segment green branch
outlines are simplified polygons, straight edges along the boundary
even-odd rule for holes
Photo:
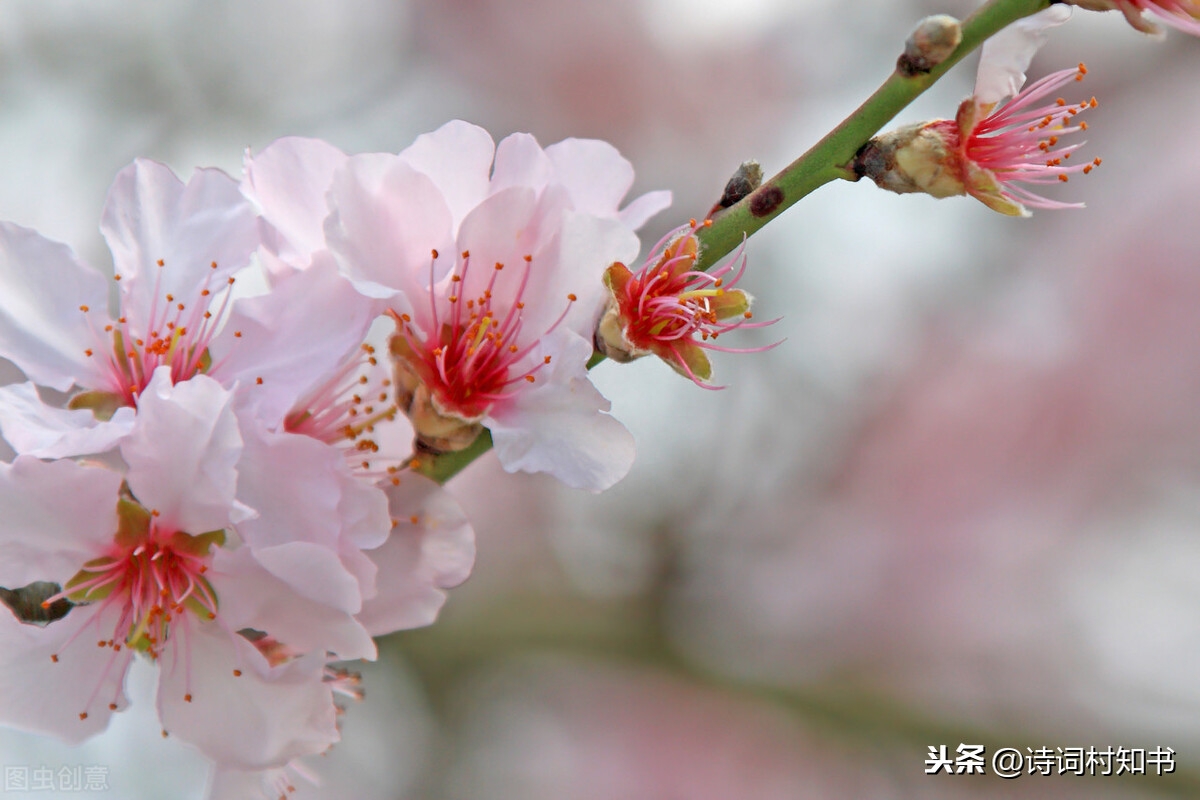
[[[845,167],[868,141],[899,113],[955,65],[989,38],[1013,22],[1049,7],[1051,0],[990,0],[962,24],[962,40],[951,55],[928,72],[910,75],[895,71],[876,92],[845,120],[809,150],[741,201],[714,216],[711,226],[698,232],[702,248],[697,268],[707,269],[776,217],[791,205],[821,186],[838,178],[855,179]]]
[[[698,232],[702,248],[696,267],[707,269],[795,202],[821,186],[838,178],[854,179],[845,167],[870,138],[950,69],[989,38],[1011,23],[1048,7],[1053,0],[990,0],[962,23],[962,40],[950,56],[927,72],[910,75],[895,71],[874,94],[830,133],[786,168],[736,204],[714,216],[711,225]],[[492,447],[491,435],[486,431],[465,450],[442,454],[419,454],[411,463],[414,470],[443,484]],[[592,367],[604,357],[594,357],[588,366]]]

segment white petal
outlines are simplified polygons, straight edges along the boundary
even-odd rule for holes
[[[465,217],[487,194],[495,148],[491,137],[484,129],[461,120],[451,120],[435,131],[421,135],[399,155],[400,159],[431,179],[443,196],[457,226]]]
[[[109,192],[101,221],[101,230],[112,250],[116,274],[121,275],[122,311],[136,330],[146,331],[151,307],[157,298],[160,309],[168,292],[177,298],[192,298],[207,279],[222,283],[230,274],[246,266],[259,243],[258,224],[249,201],[240,193],[237,182],[218,169],[198,169],[185,186],[165,165],[140,158],[119,173]]]
[[[369,552],[379,569],[377,580],[378,594],[366,602],[358,618],[375,637],[399,630],[432,624],[445,600],[445,590],[459,584],[467,578],[473,566],[475,551],[473,530],[464,513],[452,496],[434,482],[416,474],[401,476],[399,484],[387,488],[391,512],[398,522],[386,544]]]
[[[1026,81],[1025,72],[1038,49],[1045,43],[1050,28],[1063,24],[1071,15],[1072,10],[1070,6],[1059,4],[1013,23],[985,42],[982,47],[974,95],[975,100],[984,105],[993,105],[1017,94]]]
[[[336,170],[344,164],[348,157],[340,150],[323,140],[298,137],[287,137],[276,140],[257,155],[245,154],[242,191],[258,205],[264,218],[279,234],[273,238],[271,249],[287,263],[298,268],[308,266],[313,253],[325,249],[323,223],[329,212],[326,196]]]
[[[184,631],[177,628],[173,635],[189,638],[165,649],[162,657],[158,701],[160,718],[167,733],[194,745],[220,764],[241,769],[259,769],[283,765],[292,758],[319,753],[339,739],[331,691],[322,681],[324,654],[312,654],[269,671],[260,653],[243,637],[229,634],[214,623],[197,622]]]
[[[326,223],[326,237],[345,274],[355,282],[360,291],[370,291],[370,287],[384,287],[404,293],[417,314],[426,313],[430,266],[433,249],[443,254],[439,263],[454,264],[454,240],[451,235],[452,217],[445,200],[431,180],[394,156],[382,155],[353,156],[335,177],[330,196],[333,213]],[[372,296],[383,296],[381,292],[374,290]]]
[[[569,486],[596,492],[606,489],[625,476],[634,461],[635,450],[632,436],[618,421],[605,413],[611,405],[588,380],[584,364],[591,354],[591,344],[577,335],[560,329],[542,343],[553,353],[554,372],[538,372],[538,387],[517,394],[515,401],[495,404],[484,424],[491,432],[497,455],[506,471],[547,472]]]
[[[17,453],[35,455],[41,458],[57,458],[104,453],[113,448],[132,428],[135,416],[134,408],[120,407],[109,421],[98,421],[90,411],[55,408],[42,402],[33,383],[24,383],[0,387],[0,432]]]
[[[63,618],[43,627],[18,622],[8,609],[0,606],[0,717],[1,723],[29,731],[49,733],[75,744],[105,729],[113,712],[109,707],[110,702],[120,710],[129,704],[122,687],[132,652],[128,647],[116,652],[111,648],[96,646],[97,639],[111,639],[119,612],[116,607],[77,606]]]
[[[619,214],[620,221],[629,228],[635,231],[639,229],[653,216],[670,206],[673,200],[673,196],[671,190],[660,190],[646,193],[631,201]]]
[[[231,394],[209,377],[202,375],[172,386],[169,367],[158,367],[146,388],[139,397],[137,419],[133,430],[121,445],[121,452],[128,465],[127,482],[134,495],[143,506],[159,512],[162,522],[193,534],[224,528],[229,523],[237,482],[236,465],[242,449],[242,441],[230,402]]]
[[[49,240],[32,230],[0,221],[0,356],[10,359],[37,383],[65,392],[75,383],[92,388],[108,388],[99,360],[112,346],[98,335],[107,323],[108,292],[105,279],[97,272],[79,262],[67,246]],[[90,358],[84,353],[90,347],[97,355]]]
[[[209,347],[215,364],[209,373],[228,386],[238,381],[262,420],[276,426],[304,392],[317,385],[358,350],[373,319],[379,314],[377,302],[362,296],[332,263],[320,263],[280,280],[268,294],[236,300],[223,330]]]
[[[39,580],[64,584],[87,561],[102,555],[117,529],[116,509],[121,477],[118,473],[99,467],[86,467],[69,460],[45,462],[31,456],[19,456],[10,464],[0,463],[0,572],[0,585],[13,590]]]
[[[554,165],[556,180],[567,187],[575,209],[604,217],[617,217],[619,204],[633,184],[634,168],[611,144],[600,140],[580,139],[571,138],[547,147],[546,152]]]
[[[297,593],[293,586],[268,571],[257,559],[250,547],[232,551],[221,549],[214,558],[211,580],[220,602],[219,619],[228,629],[239,630],[249,628],[267,633],[278,641],[299,652],[333,652],[341,659],[375,658],[376,649],[369,633],[351,614]],[[315,574],[313,578],[320,580],[326,576]]]

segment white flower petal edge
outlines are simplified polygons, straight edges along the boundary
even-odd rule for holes
[[[559,329],[543,340],[544,350],[552,355],[551,373],[537,386],[517,396],[516,401],[493,407],[483,423],[491,432],[498,459],[507,471],[548,472],[569,486],[596,492],[605,490],[625,476],[632,465],[636,451],[632,435],[614,418],[607,414],[610,404],[588,380],[585,363],[592,351],[591,343],[570,331]]]
[[[53,734],[72,744],[77,744],[105,729],[112,714],[129,705],[122,684],[133,650],[125,647],[119,652],[95,646],[95,631],[111,630],[116,625],[118,610],[112,608],[93,614],[76,611],[45,627],[19,622],[5,607],[0,607],[0,722],[25,730]],[[76,646],[64,651],[68,642],[79,637],[90,641],[90,647]],[[83,719],[79,709],[91,707],[92,711]],[[65,654],[55,662],[51,658],[61,652]]]
[[[97,421],[89,409],[70,410],[57,408],[44,404],[33,382],[0,387],[0,433],[17,453],[37,456],[41,458],[61,458],[84,454],[99,454],[112,450],[133,427],[135,410],[126,406],[118,409],[109,421]]]
[[[166,165],[140,158],[121,171],[111,186],[101,218],[101,230],[113,254],[115,275],[120,275],[124,312],[136,330],[149,330],[152,311],[166,294],[186,299],[210,276],[220,281],[246,266],[259,245],[258,224],[250,203],[240,192],[237,181],[217,169],[198,169],[186,185]]]
[[[91,359],[84,353],[89,346],[96,346],[96,334],[107,322],[108,286],[101,274],[81,263],[67,246],[44,238],[35,231],[5,222],[0,222],[0,356],[10,359],[34,382],[64,392],[74,385],[101,386],[107,377],[97,360]]]
[[[1058,26],[1066,22],[1071,16],[1072,8],[1065,5],[1054,5],[1042,11],[1012,23],[982,45],[974,97],[977,103],[989,107],[1017,94],[1026,81],[1025,72],[1037,51],[1047,40],[1050,28]]]
[[[183,648],[173,648],[162,659],[158,697],[159,714],[165,731],[195,745],[219,763],[241,769],[258,769],[281,766],[296,757],[322,752],[339,739],[331,688],[322,681],[325,665],[324,653],[311,653],[272,668],[253,644],[238,635],[231,636],[212,623],[198,623],[187,632],[190,640],[190,663],[179,658]]]
[[[37,581],[50,581],[63,584],[88,560],[94,557],[110,541],[117,526],[117,496],[122,476],[109,470],[83,466],[67,460],[45,462],[31,456],[18,456],[12,464],[0,463],[0,579],[0,586],[16,589]],[[0,617],[8,612],[0,607]]]
[[[469,576],[474,562],[475,547],[473,530],[462,509],[450,494],[434,482],[416,474],[400,476],[399,483],[386,489],[390,507],[396,523],[386,543],[368,553],[379,569],[378,594],[366,602],[358,617],[374,637],[433,623],[446,598],[445,590],[458,585]]]

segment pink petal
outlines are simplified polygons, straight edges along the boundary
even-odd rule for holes
[[[495,164],[492,175],[489,193],[493,194],[506,188],[517,186],[528,187],[540,192],[553,177],[553,164],[534,137],[527,133],[514,133],[501,141],[496,149]]]
[[[161,522],[195,534],[223,528],[230,523],[238,475],[236,467],[242,448],[242,441],[230,402],[232,395],[211,378],[201,375],[172,386],[169,367],[159,367],[140,396],[136,423],[133,430],[121,445],[121,453],[128,464],[127,483],[141,505],[161,513]]]
[[[39,580],[63,584],[76,573],[85,562],[101,555],[117,529],[116,507],[121,481],[120,473],[98,467],[86,467],[69,460],[43,461],[31,456],[19,456],[10,464],[0,463],[0,580],[0,585],[14,590]]]
[[[475,551],[473,530],[464,513],[452,496],[434,482],[414,474],[402,476],[398,485],[387,488],[392,514],[398,521],[387,542],[369,553],[379,569],[377,581],[378,594],[364,604],[358,618],[374,636],[430,624],[434,621],[446,597],[444,590],[457,585],[467,578],[473,566]]]
[[[115,608],[77,606],[63,618],[44,627],[20,623],[6,608],[0,607],[0,717],[1,723],[29,731],[53,734],[74,745],[105,729],[113,712],[109,707],[110,702],[120,710],[128,704],[122,685],[133,652],[127,647],[117,652],[112,648],[95,646],[98,639],[110,637],[117,621]]]
[[[634,460],[635,448],[632,436],[617,420],[605,413],[611,405],[588,380],[585,364],[592,351],[590,342],[569,331],[560,329],[542,342],[553,355],[553,372],[539,371],[537,388],[519,393],[511,403],[496,403],[483,423],[491,432],[497,455],[506,471],[546,472],[570,486],[596,492],[609,488],[627,473]]]
[[[334,211],[326,224],[326,237],[340,264],[359,290],[377,297],[391,297],[398,291],[404,294],[416,314],[426,314],[431,254],[434,249],[446,254],[442,261],[451,261],[454,254],[454,241],[451,234],[453,220],[445,200],[431,180],[394,156],[382,155],[353,156],[335,177],[329,200]]]
[[[601,140],[579,139],[571,138],[547,147],[545,152],[555,166],[555,179],[567,188],[575,209],[603,217],[616,217],[620,203],[633,184],[634,172],[632,165],[610,144]]]
[[[177,633],[189,639],[165,650],[161,663],[158,703],[160,718],[167,733],[192,744],[220,764],[241,769],[260,769],[283,765],[292,758],[319,753],[339,739],[331,691],[322,681],[324,654],[312,654],[271,670],[251,643],[220,628],[216,623],[198,622]]]
[[[419,172],[428,176],[443,196],[457,226],[465,217],[487,194],[495,148],[491,137],[484,129],[461,120],[451,120],[435,131],[418,136],[414,143],[400,153],[399,158]]]
[[[293,586],[268,571],[249,548],[241,548],[235,551],[221,550],[216,554],[211,572],[213,585],[220,599],[219,621],[231,630],[252,629],[264,632],[298,652],[333,652],[341,659],[376,658],[376,647],[366,629],[348,612],[299,594]]]
[[[318,139],[287,137],[276,140],[257,155],[245,154],[242,192],[259,206],[264,218],[279,236],[272,237],[271,250],[292,267],[303,268],[309,264],[313,253],[325,249],[323,223],[329,212],[326,196],[336,170],[346,162],[347,156],[333,145]]]
[[[271,433],[247,423],[244,448],[239,468],[238,498],[251,507],[261,511],[260,515],[239,525],[239,533],[247,544],[259,548],[295,542],[308,542],[336,552],[339,538],[344,536],[361,546],[375,546],[383,541],[390,526],[385,497],[380,490],[350,475],[341,451],[312,437],[287,433]]]
[[[619,218],[622,224],[635,231],[640,229],[651,217],[670,206],[673,200],[672,192],[668,190],[660,190],[646,193],[636,198],[620,211]]]
[[[227,386],[239,381],[262,420],[276,426],[302,394],[325,379],[361,346],[372,320],[380,313],[376,302],[359,294],[348,280],[339,275],[333,263],[320,263],[277,282],[270,293],[235,301],[228,321],[210,348],[215,367],[209,372]]]
[[[46,458],[57,458],[104,453],[113,448],[132,429],[135,413],[133,408],[120,407],[109,421],[97,421],[91,411],[56,408],[42,402],[34,384],[24,383],[0,388],[0,431],[16,452]]]
[[[346,613],[356,613],[361,609],[362,599],[357,579],[345,569],[336,551],[322,546],[306,542],[290,542],[282,544],[253,549],[254,557],[270,573],[291,587],[294,592],[315,602]]]
[[[258,224],[250,205],[233,179],[218,169],[198,169],[185,186],[167,166],[140,158],[120,172],[110,189],[101,220],[101,230],[112,251],[116,273],[122,276],[123,313],[137,330],[147,330],[150,310],[155,299],[161,304],[166,293],[181,298],[191,297],[205,280],[213,276],[219,281],[247,265],[259,243]],[[214,272],[210,266],[214,261],[218,266]]]
[[[79,262],[67,246],[49,240],[32,230],[4,222],[0,224],[0,356],[10,359],[35,382],[64,392],[76,383],[93,388],[105,388],[106,375],[98,360],[110,346],[99,334],[107,323],[108,291],[105,279],[97,272]],[[90,348],[100,355],[90,358],[84,352]]]

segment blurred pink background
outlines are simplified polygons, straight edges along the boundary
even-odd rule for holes
[[[472,515],[479,541],[476,575],[453,593],[437,626],[391,637],[367,675],[367,699],[346,714],[344,743],[316,763],[323,787],[301,785],[297,797],[426,800],[715,800],[731,798],[1200,797],[1200,227],[1196,223],[1199,41],[1174,33],[1159,42],[1130,30],[1118,14],[1077,13],[1034,61],[1031,78],[1086,60],[1090,75],[1080,91],[1098,96],[1085,153],[1105,163],[1054,194],[1089,208],[1005,219],[972,200],[887,195],[869,183],[828,185],[750,240],[747,278],[761,317],[784,320],[730,344],[786,343],[768,353],[715,357],[721,392],[702,392],[659,363],[603,364],[594,377],[639,442],[639,461],[623,483],[600,497],[574,492],[545,479],[506,475],[487,457],[449,485]],[[609,138],[636,165],[636,192],[671,188],[677,203],[647,226],[645,240],[707,210],[738,163],[755,157],[773,174],[853,109],[888,74],[910,28],[925,13],[969,14],[975,2],[584,0],[199,0],[177,3],[8,0],[0,10],[0,218],[37,228],[100,265],[108,256],[95,227],[109,180],[133,156],[239,172],[242,153],[287,134],[321,136],[347,151],[400,150],[417,134],[460,116],[502,135],[524,129],[546,144],[568,136]],[[107,764],[116,798],[203,798],[205,764],[158,736],[151,716],[122,721],[80,750],[0,729],[0,764]],[[1178,751],[1174,776],[986,778],[923,774],[929,745],[1171,747]],[[974,81],[972,57],[901,116],[898,124],[951,115]]]

